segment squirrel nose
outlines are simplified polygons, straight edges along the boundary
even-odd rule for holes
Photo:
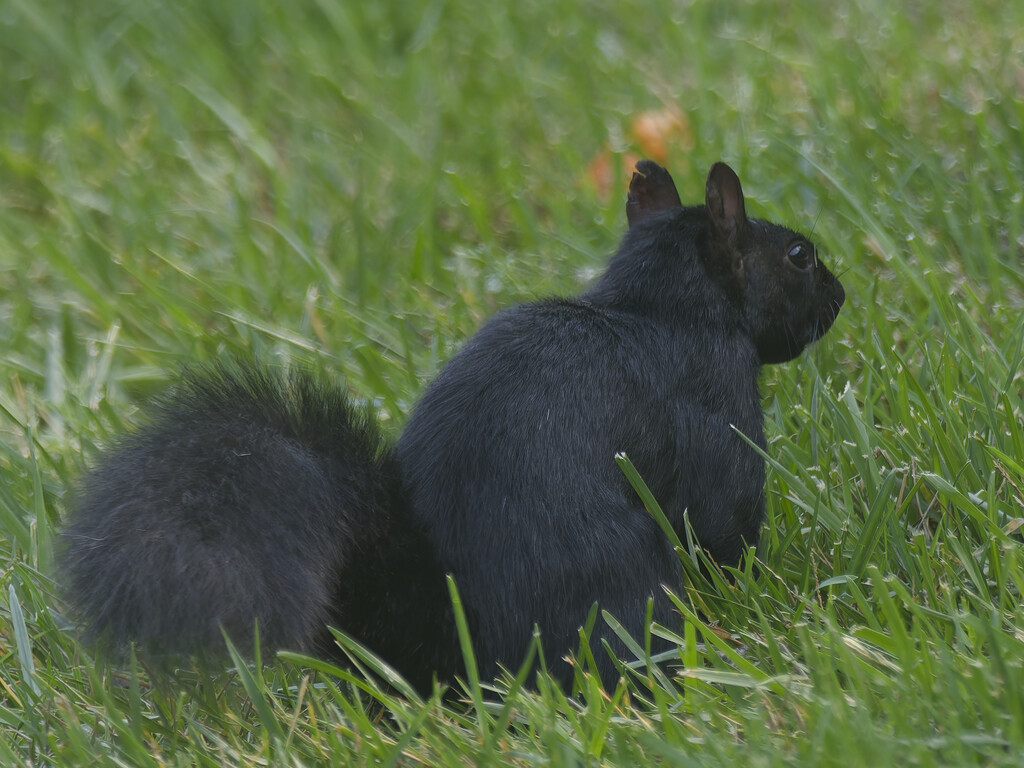
[[[843,304],[845,300],[845,291],[841,282],[837,279],[833,278],[834,283],[833,290],[833,296],[832,300],[837,311]]]

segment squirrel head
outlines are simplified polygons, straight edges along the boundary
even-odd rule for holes
[[[743,328],[755,345],[762,364],[785,362],[794,358],[809,344],[821,337],[832,325],[845,299],[842,285],[819,259],[816,247],[807,237],[780,225],[747,216],[741,184],[737,174],[725,163],[717,162],[711,168],[706,181],[704,206],[698,209],[703,219],[697,238],[697,251],[707,274],[741,315]],[[669,172],[652,161],[644,160],[638,163],[630,185],[626,213],[631,228],[656,214],[682,207],[680,199]]]

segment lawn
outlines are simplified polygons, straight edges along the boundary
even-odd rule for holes
[[[621,2],[417,0],[264,2],[12,0],[0,6],[0,733],[4,765],[689,765],[1018,765],[1024,759],[1024,238],[1024,4],[990,2]],[[731,581],[695,575],[680,587],[680,624],[656,630],[679,637],[678,665],[666,671],[640,666],[610,692],[582,673],[574,692],[509,676],[489,690],[470,676],[423,699],[356,647],[354,670],[291,654],[212,670],[187,665],[168,676],[152,675],[145,659],[111,663],[80,642],[55,585],[57,535],[77,477],[184,364],[236,353],[324,367],[375,408],[389,433],[397,435],[419,394],[454,350],[495,310],[533,297],[578,292],[599,272],[625,228],[624,193],[631,158],[651,154],[671,168],[684,201],[700,203],[707,167],[724,158],[742,177],[749,212],[810,233],[846,287],[847,303],[828,337],[792,363],[764,369],[762,390],[769,444],[768,513],[757,569],[745,568]]]

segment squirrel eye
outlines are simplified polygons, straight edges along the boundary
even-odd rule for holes
[[[813,256],[813,249],[807,243],[798,243],[789,250],[787,257],[796,269],[805,269],[811,264]]]

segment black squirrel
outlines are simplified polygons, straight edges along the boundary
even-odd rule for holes
[[[649,160],[639,162],[626,203],[629,230],[603,276],[578,298],[543,300],[506,309],[487,322],[446,365],[423,395],[395,446],[388,443],[371,417],[351,404],[343,388],[306,372],[283,374],[249,364],[192,372],[151,410],[148,423],[122,439],[85,478],[64,535],[63,569],[67,596],[93,638],[123,648],[132,640],[154,650],[177,652],[222,647],[222,627],[236,643],[251,642],[255,621],[264,647],[331,652],[330,625],[339,627],[375,651],[421,690],[461,672],[463,663],[444,574],[452,574],[461,593],[482,676],[519,667],[537,625],[550,670],[567,684],[573,670],[561,659],[578,644],[578,632],[595,602],[642,638],[648,598],[654,598],[654,619],[671,624],[672,610],[661,585],[678,588],[682,577],[679,558],[614,461],[618,452],[629,455],[684,541],[684,511],[701,546],[720,564],[736,565],[747,546],[756,545],[764,512],[764,461],[733,428],[765,448],[758,380],[760,365],[791,360],[831,327],[845,298],[842,285],[821,262],[811,241],[783,226],[747,217],[739,178],[726,164],[716,162],[707,177],[705,205],[683,207],[668,171]],[[591,642],[602,678],[613,681],[616,666],[600,649],[599,638],[625,653],[616,636],[599,620]]]

